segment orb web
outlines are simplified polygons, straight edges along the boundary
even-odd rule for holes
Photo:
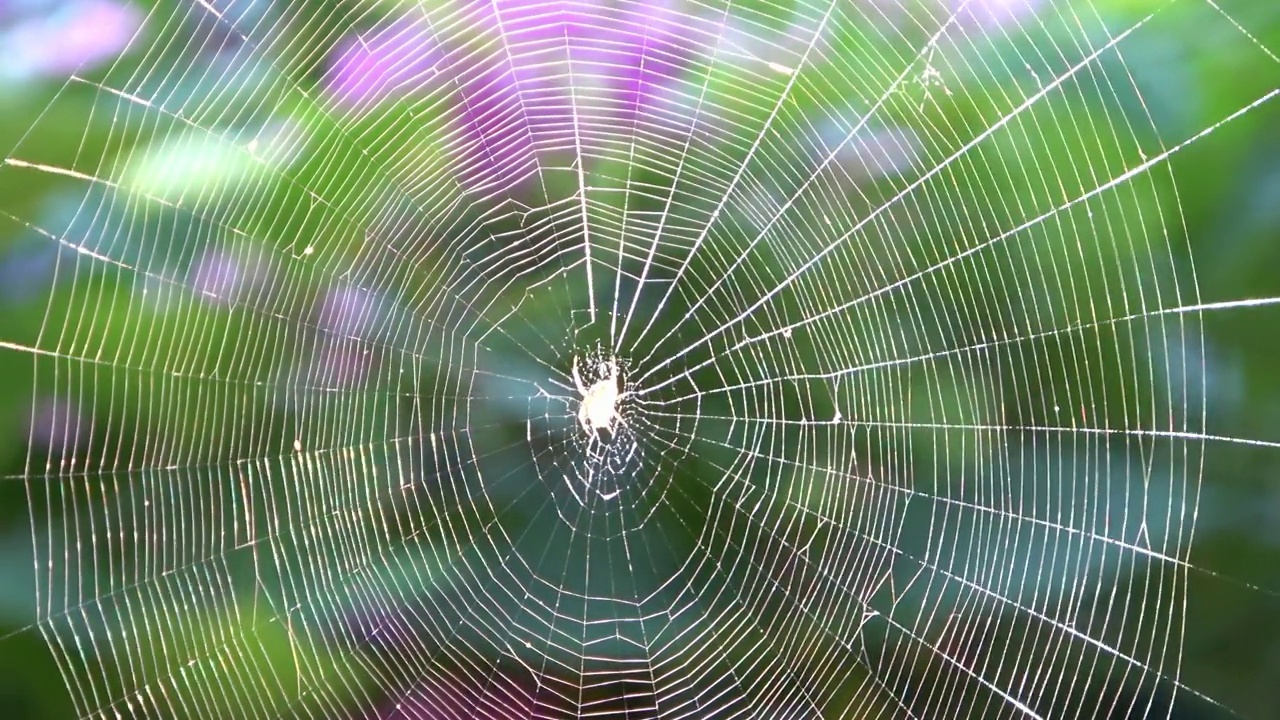
[[[60,248],[38,335],[3,347],[33,357],[39,398],[27,475],[37,582],[37,620],[81,717],[1090,717],[1167,715],[1178,682],[1186,577],[1205,431],[1199,304],[1168,158],[1218,126],[1170,138],[1156,127],[1126,59],[1171,11],[1160,5],[1118,27],[1087,2],[586,2],[209,2],[154,4],[122,58],[100,73],[77,73],[49,97],[45,115],[80,118],[80,148],[21,142],[4,156],[0,178],[61,187],[75,202],[53,221],[27,207],[0,207],[9,222]],[[583,427],[581,384],[617,381],[612,433]],[[1253,37],[1220,13],[1237,43]]]

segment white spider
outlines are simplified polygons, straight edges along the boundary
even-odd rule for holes
[[[615,433],[615,423],[626,423],[617,409],[617,402],[626,394],[619,391],[617,365],[613,360],[601,361],[597,367],[600,378],[588,388],[583,384],[578,368],[578,359],[574,357],[572,373],[576,388],[581,396],[578,417],[584,431],[598,438],[601,430],[608,430],[611,436]]]

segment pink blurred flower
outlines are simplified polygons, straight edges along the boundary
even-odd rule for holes
[[[53,280],[59,248],[43,238],[25,237],[0,253],[0,303],[23,304],[41,296],[50,289]]]
[[[378,293],[355,286],[343,284],[332,287],[322,295],[316,307],[316,325],[322,331],[317,335],[311,371],[313,382],[324,387],[352,388],[362,386],[377,367],[377,347],[372,343],[387,312],[386,301]]]
[[[957,21],[963,25],[989,30],[997,30],[1002,27],[1011,26],[1010,30],[1014,29],[1033,14],[1041,6],[1042,0],[966,0],[948,0],[950,12],[958,13]]]
[[[616,135],[620,126],[627,127],[640,114],[649,113],[664,95],[664,88],[676,82],[695,49],[687,28],[667,5],[653,4],[636,13],[617,12],[593,3],[547,3],[534,0],[498,0],[496,12],[480,10],[481,24],[493,50],[483,64],[455,66],[459,107],[457,129],[461,137],[456,172],[467,187],[506,186],[531,174],[537,166],[535,139],[555,148],[593,142],[604,130]]]
[[[531,174],[536,167],[532,123],[555,118],[552,113],[534,111],[529,100],[525,100],[513,74],[501,68],[494,68],[472,77],[459,79],[460,89],[457,97],[457,122],[453,170],[465,186],[473,188],[497,185],[506,186]]]
[[[0,29],[0,47],[6,49],[0,61],[0,75],[20,79],[43,77],[63,77],[96,67],[119,56],[142,26],[143,13],[131,5],[115,0],[69,0],[44,13],[21,15],[6,28]]]
[[[223,247],[211,247],[204,249],[189,268],[186,280],[187,284],[199,299],[209,304],[227,306],[240,302],[252,302],[253,296],[268,285],[270,278],[269,271],[260,253],[249,247],[242,246],[234,249]]]
[[[588,137],[601,126],[616,128],[656,109],[671,96],[671,88],[699,54],[714,46],[720,24],[683,15],[671,3],[636,4],[628,10],[614,10],[592,3],[547,3],[534,0],[487,0],[471,3],[465,13],[470,35],[444,39],[434,34],[426,19],[416,15],[400,17],[377,29],[339,43],[325,80],[326,91],[339,105],[362,111],[387,98],[445,92],[453,109],[454,132],[448,145],[455,174],[467,187],[507,186],[530,174],[536,166],[535,138],[557,146],[574,137]]]
[[[326,292],[319,302],[317,325],[329,334],[338,338],[353,337],[360,339],[370,339],[383,314],[383,302],[380,296],[372,291],[351,285],[339,285]]]
[[[245,274],[239,262],[220,250],[212,249],[203,253],[190,270],[188,281],[193,290],[215,304],[230,304],[235,302],[244,279]]]
[[[327,93],[340,105],[361,110],[387,98],[412,94],[427,87],[427,81],[435,76],[441,53],[426,17],[414,14],[403,16],[382,27],[342,39],[334,49],[324,83]]]
[[[720,31],[719,24],[682,13],[672,1],[636,3],[612,11],[588,4],[549,4],[532,0],[504,0],[497,6],[504,43],[513,50],[512,66],[522,87],[538,89],[553,85],[560,100],[569,100],[570,85],[579,97],[602,89],[613,107],[626,111],[643,106],[661,88],[675,83],[698,55],[714,47]]]
[[[30,420],[29,435],[32,446],[55,455],[69,453],[77,448],[88,433],[91,424],[73,401],[63,397],[45,397],[36,402]]]

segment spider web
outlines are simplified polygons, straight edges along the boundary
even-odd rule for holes
[[[428,3],[158,3],[114,67],[71,77],[0,168],[0,177],[73,188],[79,200],[62,224],[43,223],[30,208],[0,207],[8,219],[63,248],[37,338],[0,344],[34,359],[38,395],[66,399],[59,411],[32,418],[52,438],[27,461],[38,622],[81,717],[1094,717],[1167,716],[1177,699],[1217,704],[1179,680],[1191,545],[1205,445],[1232,441],[1206,429],[1201,316],[1234,308],[1201,303],[1169,158],[1274,98],[1274,88],[1242,101],[1236,113],[1175,137],[1156,127],[1127,57],[1188,6],[1216,23],[1217,40],[1276,58],[1229,12],[1201,0],[1143,5],[1118,27],[1087,2],[569,3],[443,1]],[[582,391],[604,381],[620,391],[610,429],[583,427]],[[31,141],[52,117],[80,118],[85,141],[54,149]]]

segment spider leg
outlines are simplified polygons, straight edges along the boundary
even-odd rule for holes
[[[576,389],[581,395],[585,396],[588,392],[582,383],[578,369],[578,358],[575,356],[572,363],[572,374]]]

